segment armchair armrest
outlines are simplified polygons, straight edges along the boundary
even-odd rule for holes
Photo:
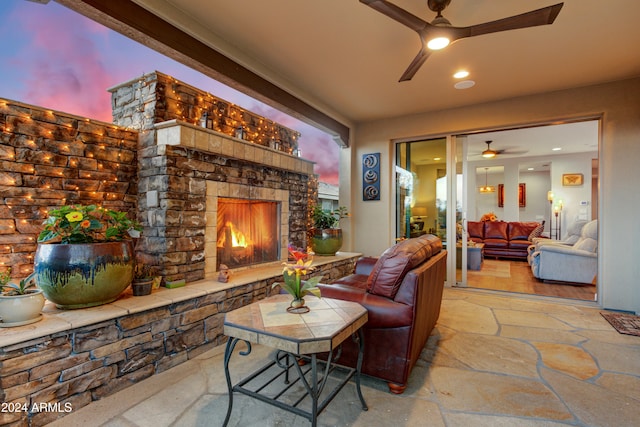
[[[578,249],[574,249],[573,247],[560,244],[547,244],[539,247],[537,252],[547,252],[561,254],[586,257],[597,258],[597,253],[587,251]]]
[[[337,284],[319,284],[318,286],[321,290],[321,294],[323,298],[330,298],[359,303],[367,309],[369,318],[367,324],[367,328],[388,328],[403,327],[411,325],[413,320],[413,307],[402,303],[396,302],[385,297],[371,294],[362,289],[354,288],[349,286]]]
[[[378,259],[377,257],[360,257],[357,261],[355,267],[355,274],[357,274],[369,276]]]

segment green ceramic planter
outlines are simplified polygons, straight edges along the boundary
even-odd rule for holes
[[[132,282],[135,261],[132,242],[128,241],[117,242],[82,244],[40,244],[36,251],[34,267],[35,279],[38,287],[42,289],[46,298],[56,304],[59,308],[68,309],[84,308],[101,305],[114,301]]]
[[[325,256],[334,256],[338,250],[339,251],[343,243],[342,229],[313,229],[311,232],[311,241],[310,243],[313,250],[316,255]]]

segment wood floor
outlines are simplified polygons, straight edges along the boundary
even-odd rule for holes
[[[596,301],[596,285],[585,284],[549,283],[540,281],[533,277],[530,267],[526,261],[508,260],[496,260],[487,258],[483,263],[481,272],[468,271],[467,280],[468,287],[547,296],[592,301]],[[458,270],[458,280],[460,280],[460,270]]]

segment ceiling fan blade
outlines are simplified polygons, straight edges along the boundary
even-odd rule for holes
[[[564,2],[555,5],[543,8],[518,15],[467,27],[452,27],[451,29],[458,38],[469,37],[498,32],[511,30],[552,24],[555,20],[563,6]]]
[[[424,63],[430,54],[430,51],[425,47],[423,42],[423,47],[413,60],[409,66],[398,81],[401,82],[411,80],[416,73],[419,69]]]
[[[405,10],[385,0],[360,0],[360,2],[399,22],[402,24],[419,33],[426,27],[430,25],[427,22]]]

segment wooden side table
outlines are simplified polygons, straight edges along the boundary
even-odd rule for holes
[[[351,378],[355,376],[356,390],[364,411],[368,409],[361,392],[360,375],[364,349],[363,333],[360,328],[368,321],[367,310],[358,303],[326,298],[307,297],[306,301],[311,310],[303,314],[293,314],[286,311],[291,299],[290,295],[283,294],[270,297],[225,314],[224,332],[229,338],[225,349],[224,366],[229,395],[228,409],[223,425],[227,426],[232,410],[234,392],[238,392],[309,419],[313,427],[317,425],[317,417]],[[239,340],[245,342],[247,349],[238,353],[243,356],[251,354],[251,343],[260,344],[277,349],[274,360],[232,386],[228,363]],[[351,335],[360,345],[356,369],[339,365],[339,345]],[[288,390],[300,380],[306,392],[292,403],[286,400]],[[338,372],[342,374],[337,379],[337,383],[321,402],[321,394],[330,376]],[[329,353],[326,361],[317,359],[317,353]],[[303,403],[309,396],[311,409],[303,409]],[[298,377],[291,382],[289,376],[292,370]],[[319,365],[324,365],[323,371],[319,373]],[[264,391],[270,387],[268,395]],[[279,392],[272,389],[278,386]]]

